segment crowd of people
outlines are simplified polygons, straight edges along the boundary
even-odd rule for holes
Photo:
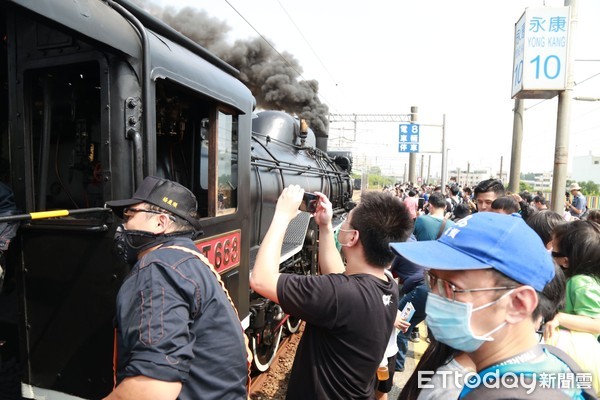
[[[570,186],[572,198],[565,203],[565,216],[550,210],[542,195],[508,194],[500,180],[489,179],[471,189],[457,185],[418,188],[399,184],[392,190],[364,192],[357,206],[344,215],[340,229],[334,229],[332,204],[324,193],[316,193],[319,202],[312,216],[319,229],[319,275],[280,274],[279,266],[282,243],[289,222],[296,217],[305,190],[295,184],[284,189],[278,200],[273,219],[260,247],[250,279],[251,289],[280,305],[283,311],[306,322],[288,381],[287,399],[386,399],[392,387],[394,373],[409,373],[403,370],[412,333],[423,320],[428,330],[429,346],[399,396],[403,399],[432,399],[525,398],[532,397],[588,399],[600,394],[600,227],[598,210],[589,210],[577,184]],[[116,249],[133,270],[121,287],[117,300],[117,386],[107,398],[247,399],[249,353],[236,311],[211,264],[196,251],[193,241],[201,231],[193,193],[177,183],[148,176],[132,198],[106,203],[124,221],[115,238]],[[405,318],[401,312],[408,303],[415,309],[411,318]],[[389,372],[379,376],[378,369]]]
[[[405,271],[414,271],[414,263],[426,267],[430,283],[425,301],[415,301],[418,317],[411,321],[409,332],[424,319],[429,330],[427,350],[401,394],[401,398],[436,399],[459,398],[473,398],[484,393],[481,388],[476,391],[456,385],[456,381],[439,382],[444,373],[431,376],[431,384],[425,386],[417,377],[425,371],[476,372],[482,378],[494,364],[504,365],[505,361],[487,357],[479,363],[478,349],[470,349],[463,342],[477,336],[468,309],[463,309],[462,331],[449,323],[457,301],[445,302],[439,299],[440,290],[459,287],[454,280],[446,279],[449,271],[459,271],[460,279],[475,274],[472,270],[489,269],[500,271],[503,278],[512,278],[512,285],[481,285],[485,280],[480,277],[476,280],[481,291],[516,290],[523,285],[535,287],[530,280],[542,276],[543,266],[530,267],[546,257],[546,271],[554,271],[554,277],[537,287],[538,306],[545,303],[546,310],[528,310],[538,319],[534,324],[542,342],[562,349],[561,358],[546,347],[544,357],[539,354],[540,364],[535,366],[540,373],[553,356],[564,362],[559,369],[572,364],[589,374],[589,393],[600,394],[600,289],[600,247],[595,241],[600,239],[599,210],[588,210],[586,199],[577,183],[570,185],[566,194],[563,214],[551,211],[548,202],[541,193],[509,193],[498,179],[489,179],[481,182],[472,189],[452,183],[443,188],[424,185],[419,188],[401,184],[383,190],[401,198],[405,197],[404,193],[417,191],[422,199],[411,242],[392,245],[398,256],[391,265],[399,279],[401,293]],[[509,230],[515,240],[493,245],[493,238],[486,244],[485,233],[502,235],[502,224],[509,223],[506,218],[501,218],[476,235],[469,237],[469,226],[485,225],[484,216],[493,221],[499,217],[483,214],[489,212],[513,216],[529,236],[537,234],[533,239],[524,236],[518,241],[516,232]],[[396,372],[403,372],[406,355],[405,336],[401,332],[398,336],[399,351],[396,363]],[[498,325],[479,337],[481,348],[502,349],[486,342],[497,341],[493,332],[505,330]],[[510,342],[513,347],[518,343],[537,351],[533,343],[515,336]],[[491,302],[477,308],[477,302],[464,302],[475,312],[491,306]],[[563,388],[562,392],[571,398],[591,395],[583,390],[579,395]],[[451,243],[457,242],[461,253],[449,252],[447,246]],[[518,369],[495,368],[500,374]],[[403,308],[403,299],[415,299],[405,294],[398,307]],[[507,258],[514,261],[506,267],[502,267]],[[470,292],[474,289],[457,290],[452,293]],[[527,273],[516,280],[512,274],[518,274]],[[525,362],[524,372],[533,367]],[[474,256],[475,260],[465,259],[465,255]],[[497,296],[492,308],[502,299]],[[543,247],[536,245],[539,238]],[[447,280],[442,286],[439,279]],[[455,279],[455,272],[448,275]]]

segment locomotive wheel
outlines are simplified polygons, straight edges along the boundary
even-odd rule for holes
[[[257,370],[264,373],[271,365],[277,352],[281,338],[283,328],[282,324],[275,332],[268,329],[263,330],[263,336],[258,340],[256,336],[252,336],[252,343],[253,361]]]
[[[301,324],[302,320],[298,318],[290,316],[289,317],[286,322],[287,330],[292,334],[297,332]]]

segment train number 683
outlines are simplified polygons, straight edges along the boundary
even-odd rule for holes
[[[240,249],[241,231],[237,230],[207,238],[195,244],[200,251],[211,263],[217,271],[217,272],[222,273],[235,267],[240,264]]]

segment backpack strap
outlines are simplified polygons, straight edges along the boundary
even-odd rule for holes
[[[574,359],[568,355],[565,351],[555,346],[544,344],[543,347],[550,353],[557,357],[569,367],[574,374],[584,373],[584,372]],[[597,395],[591,387],[591,382],[590,387],[586,388],[581,388],[582,392],[585,399],[598,399]]]
[[[533,393],[527,393],[527,387],[520,385],[511,388],[501,385],[496,388],[489,387],[483,384],[481,384],[469,392],[466,396],[462,398],[463,400],[526,399],[537,398],[547,400],[552,400],[571,399],[568,395],[558,389],[549,387],[543,387],[536,384],[535,389]],[[577,363],[566,353],[560,349],[549,345],[542,345],[542,347],[567,365],[574,374],[582,373],[583,372]],[[580,388],[584,399],[589,400],[595,400],[599,399],[589,384],[590,388]],[[533,382],[528,378],[527,383]]]
[[[440,238],[444,230],[445,226],[447,222],[447,218],[444,218],[441,225],[440,224],[440,228],[436,238],[436,240]]]

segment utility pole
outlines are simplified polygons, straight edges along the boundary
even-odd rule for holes
[[[431,155],[430,153],[428,160],[427,176],[427,180],[424,182],[423,183],[429,184],[430,176],[431,159]]]
[[[409,155],[409,170],[408,174],[409,174],[408,178],[411,183],[415,184],[416,180],[416,154],[412,152]],[[418,110],[418,106],[411,106],[411,123],[415,125],[419,117],[417,116]]]
[[[442,131],[442,158],[441,185],[443,188],[447,181],[447,154],[446,131],[446,114],[443,114]]]
[[[465,185],[470,186],[469,183],[470,167],[470,162],[468,162],[467,165],[467,170],[466,174]]]
[[[557,126],[553,176],[551,200],[551,209],[556,212],[562,214],[564,207],[564,196],[566,188],[567,171],[567,167],[569,148],[570,124],[571,92],[574,86],[573,59],[574,42],[577,20],[577,0],[564,0],[564,6],[570,6],[569,36],[567,54],[567,80],[565,90],[560,91],[558,102]]]
[[[511,155],[511,161],[509,181],[508,190],[514,193],[518,193],[519,189],[521,166],[521,156],[523,132],[523,122],[524,102],[519,99],[515,99],[513,123],[513,135]]]

